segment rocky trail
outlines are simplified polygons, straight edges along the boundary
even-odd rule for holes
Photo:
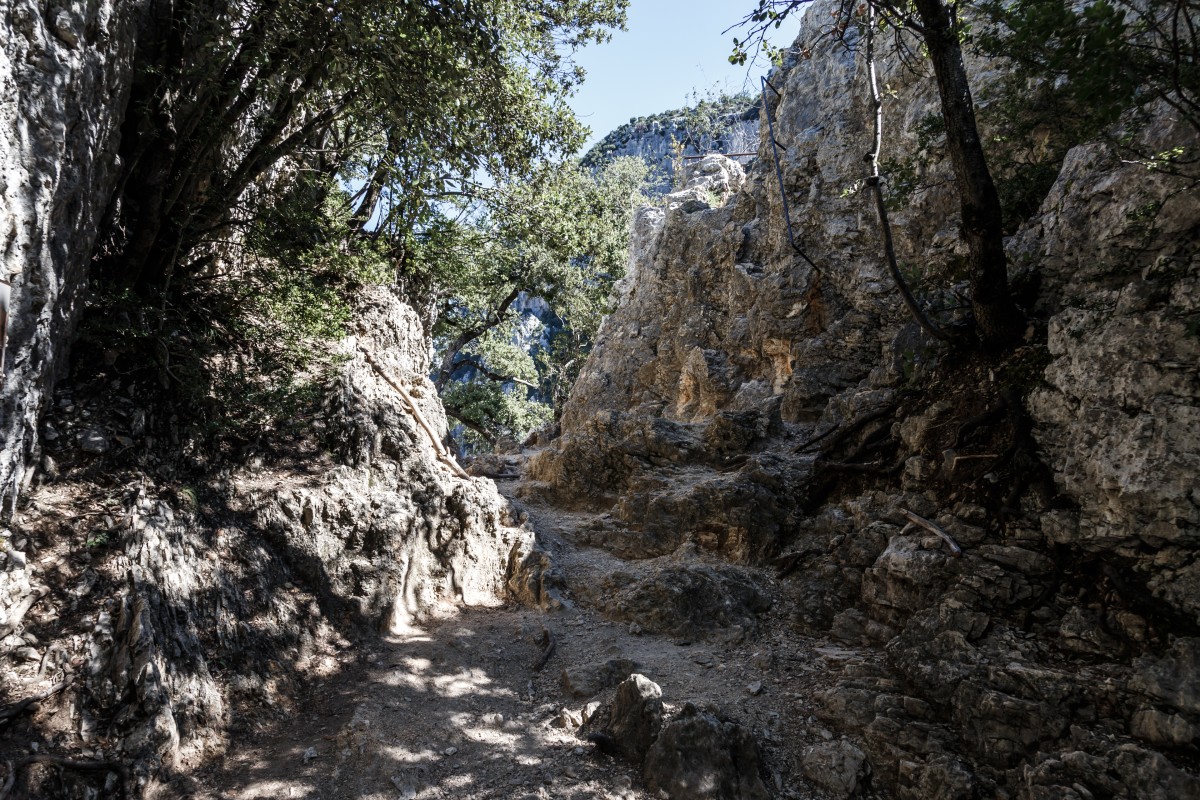
[[[553,558],[555,597],[548,612],[514,606],[466,609],[451,619],[345,649],[336,673],[308,684],[296,704],[279,719],[245,726],[220,762],[202,772],[203,797],[245,800],[272,798],[657,798],[632,760],[610,752],[628,743],[607,736],[615,725],[608,712],[620,683],[635,672],[661,686],[663,708],[668,716],[691,704],[702,714],[718,714],[744,727],[761,748],[761,769],[742,778],[761,778],[773,797],[819,797],[802,772],[801,755],[810,744],[822,752],[811,764],[829,762],[819,778],[850,789],[858,778],[857,750],[841,743],[812,715],[811,697],[847,670],[866,669],[878,656],[795,635],[779,611],[749,612],[728,601],[729,620],[741,613],[740,622],[723,626],[719,613],[691,620],[684,611],[694,604],[702,609],[708,598],[688,594],[679,607],[625,608],[611,590],[612,583],[645,585],[657,580],[666,592],[687,590],[676,577],[681,570],[730,578],[728,569],[686,547],[665,557],[629,562],[578,542],[600,515],[570,512],[542,504],[523,504],[542,550]],[[683,780],[700,780],[756,765],[707,763],[702,741],[692,743],[701,760],[684,768]],[[518,480],[501,480],[501,491],[517,503]],[[668,781],[668,770],[646,778]],[[758,573],[755,582],[766,585],[771,579]]]

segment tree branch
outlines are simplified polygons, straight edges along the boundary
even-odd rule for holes
[[[493,312],[490,311],[486,322],[471,328],[462,331],[448,347],[435,381],[435,385],[439,392],[444,389],[453,372],[453,365],[463,347],[489,330],[498,326],[508,319],[508,310],[522,291],[519,286],[514,286]]]
[[[537,391],[540,387],[536,384],[513,376],[494,372],[481,364],[464,357],[455,360],[451,367],[451,374],[462,366],[469,366],[478,372],[491,380],[501,383],[505,383],[512,382]]]
[[[873,149],[868,156],[870,174],[866,182],[873,192],[885,254],[889,271],[905,305],[920,327],[932,336],[942,341],[950,341],[950,337],[927,316],[916,300],[898,267],[891,228],[881,186],[879,166],[883,135],[883,113],[876,69],[874,49],[876,12],[874,6],[868,3],[865,31],[867,69],[873,112]]]
[[[456,407],[444,404],[446,414],[457,421],[465,427],[479,435],[487,441],[489,445],[494,447],[497,442],[497,437],[489,432],[478,423],[464,417]]]

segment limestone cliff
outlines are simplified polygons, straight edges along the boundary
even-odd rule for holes
[[[358,636],[400,631],[463,606],[493,605],[503,600],[508,559],[528,549],[532,539],[487,479],[466,477],[439,445],[446,434],[445,416],[428,377],[428,343],[415,311],[381,289],[362,298],[356,332],[340,345],[347,360],[325,410],[311,422],[319,438],[293,452],[193,477],[190,487],[111,458],[104,490],[97,485],[94,457],[79,453],[73,433],[101,421],[118,432],[123,418],[106,399],[67,383],[48,423],[65,435],[47,445],[62,473],[34,488],[13,523],[0,578],[4,617],[0,650],[14,693],[50,668],[65,670],[72,698],[28,734],[36,740],[54,730],[69,731],[98,756],[128,763],[140,791],[179,797],[189,784],[186,773],[224,747],[230,727],[287,704],[302,676],[335,674],[341,666],[336,654]],[[126,430],[132,448],[149,448],[145,436]],[[420,412],[421,422],[396,387],[405,390]],[[78,509],[90,506],[104,509],[100,519]]]
[[[152,406],[156,391],[101,360],[72,370],[67,357],[83,306],[103,216],[119,186],[118,150],[146,3],[38,4],[15,0],[0,6],[0,278],[12,279],[0,415],[0,655],[7,733],[0,760],[5,763],[3,795],[52,796],[185,795],[185,771],[224,746],[230,727],[287,702],[297,675],[330,674],[340,668],[338,653],[363,632],[394,631],[464,605],[496,604],[503,597],[508,559],[532,539],[488,480],[467,477],[445,453],[446,419],[429,379],[429,340],[414,310],[388,290],[362,292],[354,334],[339,345],[343,366],[324,410],[311,421],[310,439],[297,450],[209,469],[178,468],[184,455],[175,418]],[[51,788],[19,767],[30,760],[30,744],[43,755],[80,757],[129,766],[123,786],[115,783],[118,770],[71,773]],[[55,684],[36,722],[19,701],[40,693]]]
[[[0,280],[11,280],[11,304],[0,394],[0,513],[10,514],[18,493],[27,485],[40,450],[37,422],[47,406],[56,378],[65,373],[68,348],[79,318],[95,236],[120,173],[117,151],[133,68],[133,58],[145,3],[40,4],[23,0],[6,0],[0,6],[0,182]]]
[[[736,95],[701,101],[693,106],[660,113],[652,116],[633,119],[604,136],[583,157],[582,162],[587,167],[598,168],[618,157],[635,157],[644,160],[650,169],[650,192],[657,194],[669,193],[682,176],[675,173],[677,164],[711,153],[728,153],[749,151],[755,148],[758,137],[758,96]]]
[[[562,415],[562,436],[532,463],[533,492],[610,513],[590,540],[626,557],[652,557],[687,547],[781,570],[799,629],[886,650],[888,669],[847,678],[824,694],[818,716],[853,738],[869,761],[875,789],[896,797],[1175,797],[1200,793],[1188,752],[1200,733],[1200,710],[1185,687],[1194,678],[1198,608],[1200,342],[1195,333],[1200,201],[1195,186],[1126,161],[1100,141],[1071,149],[1041,209],[1008,242],[1013,280],[1040,279],[1025,346],[999,362],[963,359],[924,337],[905,315],[887,273],[870,199],[856,190],[871,139],[864,67],[857,54],[808,30],[793,51],[807,53],[771,76],[781,96],[771,105],[796,242],[813,265],[791,247],[766,132],[751,170],[715,156],[692,168],[685,188],[638,214],[628,279]],[[892,217],[902,266],[929,277],[923,301],[936,307],[957,305],[953,265],[962,254],[949,165],[930,152],[920,191]],[[919,151],[918,122],[937,109],[933,85],[893,59],[882,63],[887,159]],[[1196,143],[1196,133],[1164,111],[1140,133],[1146,153]],[[974,63],[976,85],[985,85],[1000,65]],[[932,530],[955,539],[956,554]]]

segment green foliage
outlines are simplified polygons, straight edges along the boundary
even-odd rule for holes
[[[748,30],[745,38],[732,38],[733,50],[728,59],[731,64],[743,65],[761,51],[775,64],[781,64],[784,48],[772,46],[767,38],[771,30],[780,28],[785,19],[812,0],[756,0],[755,8],[741,21],[741,26]]]
[[[553,411],[549,404],[538,401],[521,392],[506,391],[501,384],[490,381],[477,382],[463,382],[450,385],[442,394],[443,403],[457,417],[471,424],[463,434],[464,443],[469,450],[487,450],[498,439],[504,438],[513,441],[522,441],[529,433],[546,425],[553,419]]]
[[[668,140],[672,158],[669,167],[673,175],[679,176],[684,154],[701,154],[728,150],[731,145],[730,132],[739,121],[752,114],[757,116],[758,98],[745,93],[733,94],[710,92],[704,96],[694,93],[688,106],[649,116],[633,118],[607,135],[593,146],[582,158],[582,165],[596,170],[610,162],[620,150],[634,140],[649,137],[659,137]],[[651,183],[667,186],[671,183],[667,165],[661,165],[659,174],[651,174]]]
[[[622,25],[627,0],[344,0],[332,4],[285,0],[184,1],[166,5],[142,40],[121,150],[123,195],[113,200],[115,212],[94,270],[100,294],[127,311],[127,325],[98,320],[91,329],[153,354],[163,383],[196,409],[190,415],[211,432],[261,430],[293,416],[316,396],[335,362],[327,343],[343,333],[354,291],[365,283],[394,282],[417,306],[475,310],[501,285],[528,278],[548,285],[551,272],[530,267],[514,253],[525,249],[515,228],[499,240],[474,218],[455,219],[452,198],[492,194],[481,187],[539,185],[582,143],[586,132],[565,102],[583,76],[571,59],[577,47],[606,40],[612,27]],[[572,244],[605,259],[607,245],[579,235]]]
[[[521,438],[529,429],[520,427],[554,413],[538,397],[552,404],[560,397],[558,388],[569,371],[564,365],[582,361],[609,306],[613,285],[624,274],[632,212],[644,200],[640,192],[647,170],[639,159],[621,158],[595,173],[574,165],[548,167],[522,182],[504,183],[447,211],[422,241],[420,267],[436,274],[430,283],[439,287],[439,312],[433,329],[440,365],[436,381],[446,404],[459,418],[493,435]],[[553,347],[533,358],[513,344],[515,313],[510,308],[520,295],[544,300],[563,323]],[[470,391],[451,379],[463,372],[472,373]]]
[[[980,27],[975,41],[987,54],[1009,59],[1015,67],[992,88],[983,114],[994,135],[988,146],[1004,207],[1007,230],[1036,211],[1056,177],[1066,151],[1081,142],[1105,136],[1120,116],[1162,100],[1183,119],[1200,131],[1200,45],[1195,28],[1200,8],[1195,2],[1102,0],[1081,5],[1060,0],[1021,0],[1011,3],[989,0],[979,5],[989,23]],[[1197,156],[1180,148],[1167,154],[1133,153],[1151,168],[1175,171],[1185,169]],[[1118,143],[1127,149],[1135,146],[1136,121]]]

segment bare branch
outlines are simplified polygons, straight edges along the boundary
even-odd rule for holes
[[[947,544],[953,556],[957,557],[961,557],[962,553],[962,549],[950,534],[942,528],[929,520],[923,517],[905,509],[899,509],[900,513],[914,525],[918,526],[942,538]]]

